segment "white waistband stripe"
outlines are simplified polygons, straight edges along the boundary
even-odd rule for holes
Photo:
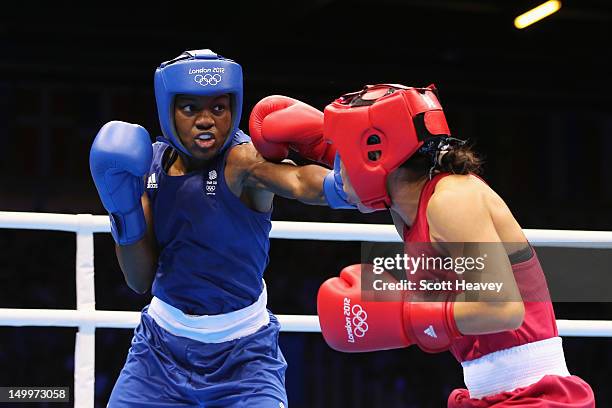
[[[270,320],[266,307],[267,303],[267,295],[266,286],[264,281],[263,289],[257,301],[242,309],[219,315],[207,315],[197,316],[189,315],[155,297],[154,296],[148,309],[148,313],[159,326],[174,335],[187,338],[206,343],[220,343],[240,338],[254,333],[260,328],[268,324]]]
[[[563,351],[562,342],[560,336],[548,339],[534,342],[495,352],[473,360],[462,363],[465,383],[468,389],[471,398],[482,398],[488,396],[510,391],[536,383],[546,375],[569,376]]]

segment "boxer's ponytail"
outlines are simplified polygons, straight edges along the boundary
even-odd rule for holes
[[[454,174],[469,174],[471,173],[480,175],[482,172],[483,160],[473,149],[465,143],[464,145],[454,147],[446,151],[440,152],[438,153],[439,157],[434,170],[438,170],[441,172],[446,172]]]
[[[483,172],[483,166],[484,162],[481,156],[473,150],[473,146],[463,142],[461,143],[452,143],[444,147],[445,150],[440,150],[436,148],[421,149],[402,164],[400,167],[410,171],[408,177],[410,182],[424,178],[430,178],[439,172],[464,175],[467,174],[476,174],[481,175]]]

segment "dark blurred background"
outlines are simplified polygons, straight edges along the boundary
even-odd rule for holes
[[[242,64],[245,76],[245,102],[242,128],[246,130],[249,111],[259,99],[270,94],[285,94],[322,108],[340,94],[361,88],[366,83],[388,82],[419,86],[437,83],[453,135],[471,139],[486,159],[485,178],[508,204],[524,228],[612,230],[612,116],[611,43],[612,4],[603,0],[567,0],[558,13],[522,31],[513,28],[513,18],[539,1],[431,0],[318,0],[283,2],[274,0],[265,2],[226,2],[122,4],[17,3],[0,14],[0,144],[4,153],[0,162],[0,211],[21,211],[105,214],[88,171],[88,150],[97,131],[105,122],[116,119],[142,124],[152,135],[160,135],[152,82],[155,66],[187,49],[209,48]],[[291,407],[441,407],[452,389],[463,385],[461,369],[449,354],[427,355],[415,349],[344,356],[329,349],[318,334],[281,334],[281,345],[289,363],[287,385]],[[42,231],[0,230],[0,308],[75,308],[74,234]],[[270,309],[279,314],[314,314],[317,286],[344,266],[359,261],[359,243],[272,240],[271,262],[266,273]],[[0,385],[73,385],[74,328],[0,328]],[[598,406],[611,406],[612,339],[566,338],[564,342],[569,369],[589,382],[595,390]],[[97,309],[138,310],[150,301],[150,295],[136,295],[126,287],[114,255],[112,237],[98,233],[95,240]],[[125,359],[132,330],[99,329],[96,338],[96,406],[103,407]],[[350,211],[333,211],[276,198],[273,220],[376,223],[391,223],[387,213],[364,215]],[[607,303],[557,303],[557,318],[586,319],[612,319],[612,306]],[[588,260],[577,274],[588,273]]]

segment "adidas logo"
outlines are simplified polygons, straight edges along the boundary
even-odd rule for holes
[[[431,325],[430,324],[424,331],[425,334],[433,338],[437,338],[437,336],[435,332],[434,327]]]
[[[150,189],[154,189],[158,188],[158,186],[155,173],[152,173],[147,180],[147,188]]]

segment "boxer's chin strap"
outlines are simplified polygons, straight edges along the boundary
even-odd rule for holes
[[[448,350],[452,345],[454,341],[462,336],[456,324],[454,317],[454,297],[451,293],[445,302],[405,302],[404,307],[404,315],[406,318],[405,326],[408,336],[424,351],[430,353],[436,353]]]

